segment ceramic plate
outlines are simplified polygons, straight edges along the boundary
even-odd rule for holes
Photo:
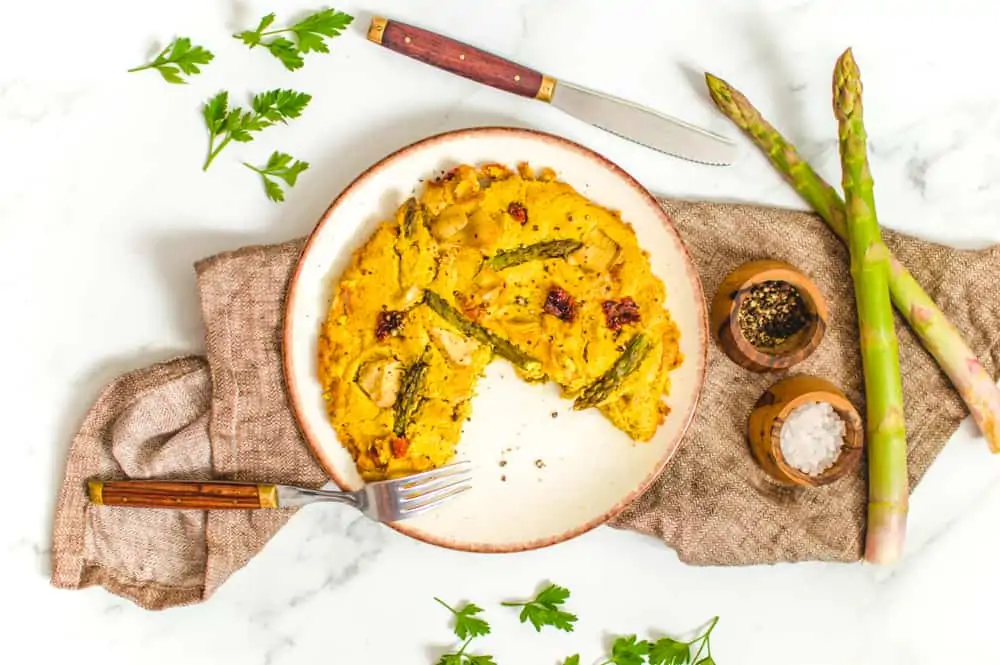
[[[317,338],[334,285],[353,252],[426,180],[460,163],[500,162],[513,169],[522,160],[536,168],[551,167],[558,177],[598,204],[621,211],[622,218],[632,224],[642,246],[650,253],[652,269],[666,284],[666,305],[680,328],[683,365],[672,373],[670,413],[650,443],[634,443],[594,410],[573,411],[571,401],[560,398],[554,385],[528,385],[517,378],[507,361],[495,360],[480,381],[456,456],[472,463],[472,488],[433,512],[390,525],[401,532],[427,542],[454,549],[487,552],[511,552],[546,546],[574,537],[608,520],[644,491],[675,453],[694,414],[704,377],[707,342],[706,311],[700,281],[679,234],[651,195],[621,168],[580,145],[549,134],[513,128],[478,128],[451,132],[425,139],[391,154],[364,172],[336,198],[310,235],[293,276],[287,300],[283,342],[284,366],[290,401],[306,441],[333,480],[342,488],[357,489],[363,484],[353,462],[327,420],[317,373]]]

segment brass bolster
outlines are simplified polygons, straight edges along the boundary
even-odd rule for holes
[[[275,485],[263,484],[258,484],[258,493],[259,503],[261,508],[277,508],[278,506],[277,488]]]
[[[371,22],[367,35],[367,39],[377,44],[382,44],[383,34],[387,26],[387,20],[380,17],[374,17]]]
[[[541,84],[535,98],[547,103],[551,101],[556,85],[556,80],[551,77],[543,75]]]
[[[88,493],[90,501],[95,504],[103,504],[103,481],[90,480],[88,483]]]

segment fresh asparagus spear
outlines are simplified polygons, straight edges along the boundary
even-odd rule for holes
[[[499,251],[487,261],[487,266],[494,270],[503,270],[529,261],[565,257],[581,248],[584,243],[570,239],[561,239],[557,240],[545,241],[508,250]]]
[[[426,362],[421,359],[409,367],[404,376],[394,407],[394,417],[393,432],[398,437],[404,437],[406,433],[406,428],[419,403],[419,393],[422,387],[428,366]]]
[[[621,354],[607,371],[584,389],[574,402],[574,410],[580,410],[596,406],[602,402],[633,372],[639,367],[652,348],[653,344],[644,333],[639,333],[632,338],[626,346]]]
[[[908,502],[907,443],[897,339],[895,332],[888,282],[889,271],[888,254],[881,238],[873,194],[873,181],[867,157],[867,138],[863,120],[862,87],[859,71],[851,50],[847,49],[837,61],[833,79],[833,108],[838,121],[847,232],[858,320],[867,412],[866,422],[869,487],[865,559],[874,563],[891,563],[900,556],[905,539]]]
[[[893,303],[950,380],[965,403],[993,453],[1000,453],[1000,391],[962,335],[905,267],[886,249],[889,261],[889,286]],[[706,80],[712,98],[722,113],[737,125],[769,159],[771,164],[842,240],[847,241],[847,228],[843,201],[834,188],[824,181],[798,153],[795,147],[766,120],[745,96],[722,79],[706,73]]]
[[[455,309],[441,296],[430,290],[425,290],[424,295],[424,302],[438,315],[456,328],[463,334],[491,347],[496,354],[506,359],[515,365],[535,374],[540,370],[540,363],[529,355],[519,349],[510,342],[471,320]]]

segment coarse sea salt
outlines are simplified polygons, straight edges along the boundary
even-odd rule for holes
[[[780,443],[782,455],[788,464],[810,475],[817,476],[834,464],[843,446],[846,433],[846,424],[836,411],[826,402],[807,402],[794,409],[788,416],[782,426],[780,434]]]

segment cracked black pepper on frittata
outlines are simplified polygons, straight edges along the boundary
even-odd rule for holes
[[[486,366],[497,358],[511,363],[521,379],[531,382],[553,381],[577,409],[593,408],[636,441],[649,441],[669,411],[670,372],[682,363],[678,329],[665,305],[666,288],[654,274],[630,224],[557,180],[549,168],[536,173],[523,164],[516,171],[491,163],[479,168],[462,165],[424,186],[422,193],[403,202],[393,220],[382,222],[340,276],[319,340],[319,373],[330,419],[340,441],[349,451],[365,481],[394,477],[446,464],[453,456],[465,421],[471,416],[470,400]]]

